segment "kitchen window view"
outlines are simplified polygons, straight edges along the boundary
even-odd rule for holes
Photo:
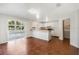
[[[16,20],[17,21],[13,20],[9,20],[8,23],[9,36],[9,39],[15,39],[20,38],[24,36],[24,26],[22,21]]]

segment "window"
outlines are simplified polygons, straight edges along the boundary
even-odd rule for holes
[[[23,31],[24,30],[24,26],[22,22],[18,21],[16,21],[16,30],[19,31]]]
[[[8,26],[10,31],[16,30],[15,29],[15,22],[12,20],[8,22],[9,26]]]
[[[14,32],[12,31],[19,32],[24,31],[24,26],[22,22],[22,21],[15,20],[17,21],[13,20],[9,20],[8,23],[9,24],[8,27],[10,32]]]

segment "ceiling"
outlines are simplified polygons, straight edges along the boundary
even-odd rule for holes
[[[62,4],[58,3],[0,3],[0,14],[2,14],[14,16],[25,18],[33,20],[42,20],[53,19],[53,17],[61,15],[61,14],[73,11],[79,9],[79,6],[78,8],[79,4],[77,3],[73,3],[75,4],[71,3],[67,4],[69,3],[60,3]]]

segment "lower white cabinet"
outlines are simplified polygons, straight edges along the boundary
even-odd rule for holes
[[[32,36],[36,38],[42,39],[43,40],[49,41],[49,32],[47,31],[38,30],[34,30],[32,33]]]

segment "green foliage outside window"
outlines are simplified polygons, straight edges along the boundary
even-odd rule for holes
[[[22,23],[18,21],[12,21],[14,20],[8,22],[9,26],[8,25],[10,31],[11,30],[17,30],[21,31],[25,29],[24,28],[23,23]]]
[[[11,26],[15,24],[15,22],[13,21],[9,21],[9,26]]]

